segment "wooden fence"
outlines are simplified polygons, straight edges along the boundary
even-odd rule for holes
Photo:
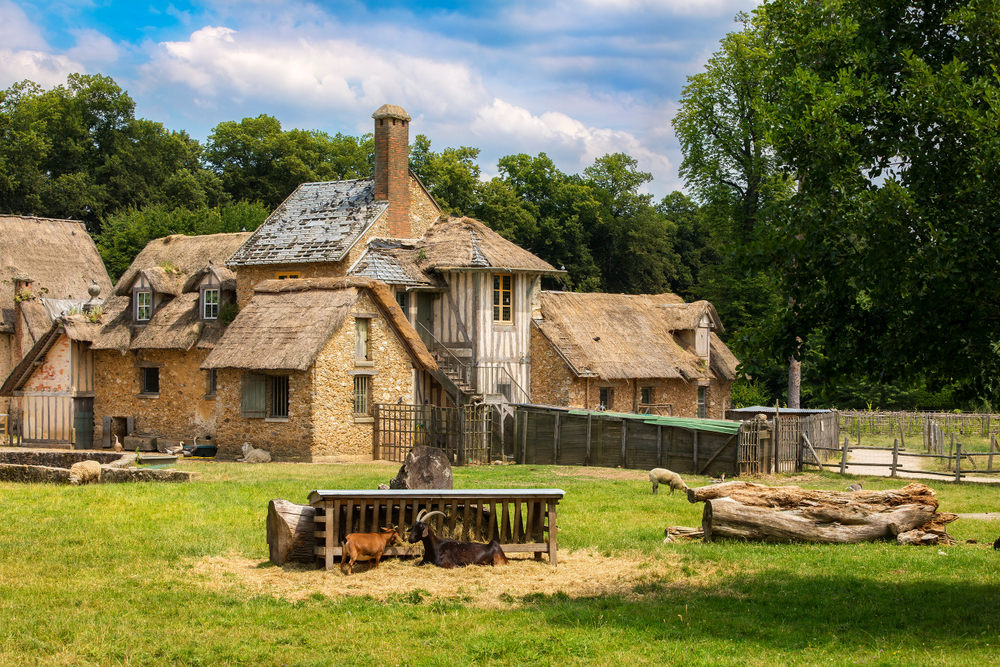
[[[890,436],[898,435],[901,428],[906,437],[915,437],[926,433],[929,421],[938,424],[946,435],[988,437],[992,435],[1000,435],[1000,415],[985,413],[913,412],[870,411],[840,411],[840,429],[859,445],[865,436],[877,435]]]
[[[693,474],[734,474],[738,471],[737,448],[738,422],[673,418],[648,415],[609,413],[523,405],[517,407],[513,435],[515,461],[526,464],[582,465],[639,469],[664,467],[680,473]]]
[[[411,447],[425,445],[442,449],[454,465],[491,463],[493,453],[492,405],[470,405],[457,408],[450,408],[427,405],[377,404],[373,407],[373,459],[403,462]]]

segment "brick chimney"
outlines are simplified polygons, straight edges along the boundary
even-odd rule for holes
[[[397,238],[411,238],[412,232],[409,217],[410,204],[408,158],[408,128],[411,117],[399,106],[385,104],[372,115],[374,120],[375,162],[374,170],[375,190],[375,199],[389,202],[388,218],[390,236]]]

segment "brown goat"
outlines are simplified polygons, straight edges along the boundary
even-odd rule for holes
[[[358,561],[375,560],[373,569],[377,567],[385,549],[400,537],[394,528],[382,528],[380,533],[351,533],[346,535],[343,547],[341,562],[341,571],[343,572],[346,561],[349,575],[353,573],[353,565]]]

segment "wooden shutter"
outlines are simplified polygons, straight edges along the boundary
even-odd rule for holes
[[[241,377],[241,416],[248,418],[266,418],[266,391],[265,376],[257,375],[245,375]]]
[[[102,416],[102,446],[105,448],[110,448],[112,443],[111,438],[112,437],[111,430],[112,418],[109,416]]]

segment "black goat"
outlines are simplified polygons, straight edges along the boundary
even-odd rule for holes
[[[498,541],[494,539],[488,544],[472,542],[462,542],[451,539],[439,539],[424,520],[436,514],[445,515],[439,511],[429,512],[422,510],[417,516],[408,537],[409,543],[424,542],[424,555],[420,565],[429,563],[447,569],[469,565],[501,565],[509,563]]]

